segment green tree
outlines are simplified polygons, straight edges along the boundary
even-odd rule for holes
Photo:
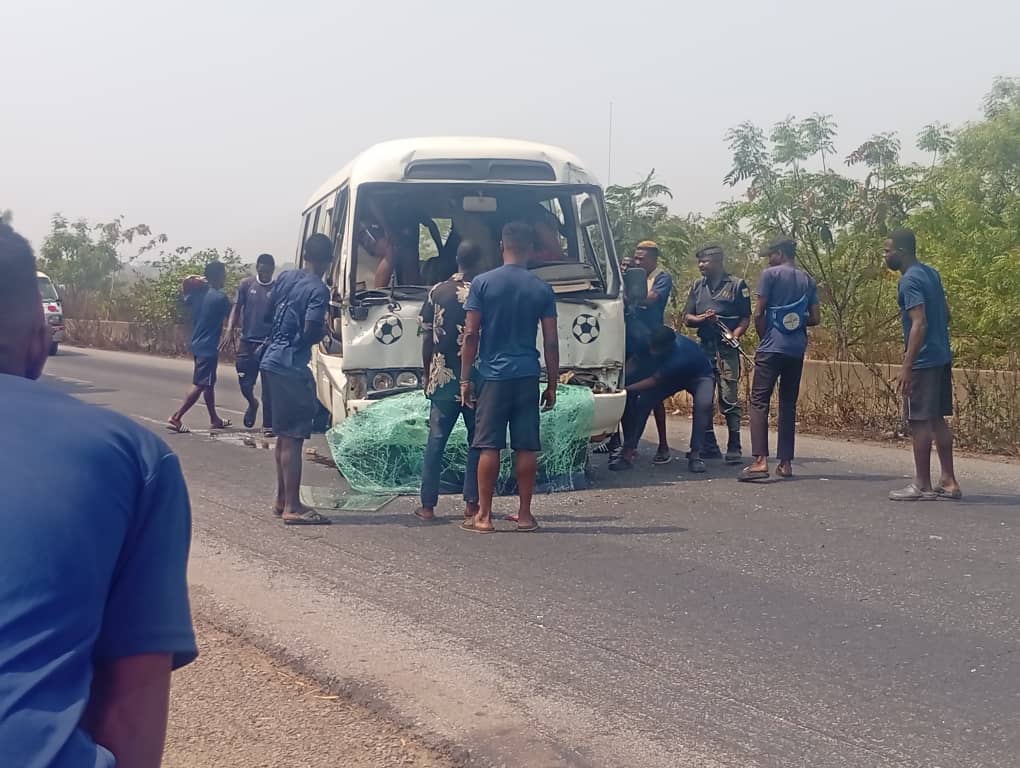
[[[653,238],[657,228],[668,216],[668,208],[665,201],[673,198],[671,189],[655,180],[654,168],[643,180],[627,186],[613,185],[606,190],[606,202],[613,231],[616,250],[621,257],[631,253],[640,241]]]
[[[150,229],[145,223],[125,228],[122,216],[108,223],[90,224],[85,218],[71,222],[59,213],[53,216],[51,231],[44,241],[39,253],[40,268],[56,282],[65,286],[70,293],[110,296],[114,275],[124,266],[118,249],[134,242],[139,236],[152,238],[138,250],[143,251],[157,243],[166,241],[166,235],[153,236]]]

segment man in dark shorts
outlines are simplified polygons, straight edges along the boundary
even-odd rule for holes
[[[256,275],[244,278],[239,285],[236,298],[224,338],[224,345],[232,340],[235,329],[240,326],[240,338],[235,359],[235,363],[241,393],[249,404],[243,419],[245,428],[253,428],[260,403],[254,393],[261,361],[272,325],[267,313],[275,268],[275,261],[272,255],[264,253],[258,256],[256,263]],[[263,406],[263,431],[266,436],[272,436],[272,411],[271,394],[263,382],[262,392]]]
[[[723,323],[734,339],[740,340],[749,328],[751,316],[750,291],[745,281],[726,272],[724,264],[725,255],[721,245],[708,245],[696,252],[697,263],[702,276],[691,285],[685,310],[685,324],[696,329],[702,348],[715,367],[718,384],[718,404],[727,424],[728,440],[725,458],[727,463],[739,463],[741,458],[741,409],[739,401],[739,382],[741,370],[741,358],[739,350],[724,342],[719,324]],[[705,449],[701,458],[718,458],[722,456],[711,422],[705,437]]]
[[[706,428],[712,417],[715,381],[712,365],[698,344],[685,336],[679,336],[670,328],[662,326],[652,332],[649,344],[649,361],[654,373],[626,386],[627,402],[622,420],[624,439],[621,450],[611,459],[609,468],[614,471],[630,469],[649,416],[657,404],[682,391],[688,391],[693,397],[693,416],[688,467],[691,472],[703,473],[707,470],[701,453],[705,442]]]
[[[757,297],[753,318],[760,344],[756,353],[750,400],[751,412],[750,417],[753,463],[742,470],[738,477],[739,481],[755,481],[769,478],[768,422],[771,399],[778,382],[779,394],[778,418],[777,475],[782,478],[793,477],[792,463],[795,453],[796,409],[808,339],[807,328],[818,324],[821,315],[814,278],[796,266],[796,242],[790,238],[779,237],[762,250],[761,255],[769,259],[769,267],[762,272],[756,291]]]
[[[230,302],[223,290],[226,279],[226,268],[221,262],[213,261],[206,266],[204,280],[193,276],[186,279],[182,290],[184,303],[192,315],[193,331],[190,347],[194,360],[193,387],[179,410],[168,419],[168,428],[175,432],[184,433],[189,431],[182,421],[185,414],[203,397],[209,414],[211,429],[224,429],[230,426],[230,421],[221,419],[216,412],[214,390],[216,379],[220,341],[224,323],[231,310]]]
[[[466,306],[466,318],[461,371],[461,402],[476,409],[473,447],[481,451],[478,468],[479,512],[462,524],[464,530],[485,534],[495,531],[491,519],[493,498],[500,465],[500,451],[506,447],[506,434],[509,426],[519,497],[519,510],[515,518],[518,533],[539,530],[530,507],[537,474],[537,455],[540,450],[540,412],[539,383],[541,371],[536,343],[537,329],[541,325],[548,384],[540,398],[543,410],[554,408],[559,374],[559,359],[555,296],[550,286],[529,272],[526,265],[534,259],[535,230],[524,222],[512,222],[503,226],[501,248],[504,265],[479,276],[472,283]],[[481,380],[476,401],[471,378],[476,359]]]
[[[0,764],[6,767],[88,768],[159,765],[165,738],[172,671],[194,660],[197,652],[190,611],[186,573],[192,523],[188,495],[178,459],[156,435],[112,410],[87,404],[37,380],[47,359],[50,331],[43,317],[33,254],[27,242],[0,220],[0,406],[3,503],[0,507],[0,606]],[[40,424],[61,424],[59,441],[40,440]]]
[[[316,390],[310,367],[311,350],[325,335],[329,296],[323,277],[331,264],[333,248],[330,239],[322,234],[314,234],[305,242],[303,250],[303,268],[283,272],[275,281],[268,311],[272,318],[270,338],[260,364],[264,386],[268,386],[273,405],[273,430],[276,436],[275,454],[278,484],[274,512],[287,525],[328,525],[329,520],[300,502],[303,441],[311,436],[317,410]]]
[[[456,256],[459,271],[449,279],[434,286],[423,306],[420,316],[424,373],[424,393],[431,402],[428,440],[425,447],[421,488],[421,505],[414,514],[426,523],[434,520],[445,448],[459,417],[464,419],[469,447],[463,487],[465,519],[477,515],[479,498],[477,471],[480,452],[471,446],[475,429],[475,411],[460,401],[461,350],[466,319],[465,305],[472,281],[476,276],[482,260],[482,250],[475,244],[465,240],[459,245]]]
[[[891,492],[889,498],[895,501],[910,501],[944,499],[957,500],[963,496],[955,475],[953,452],[953,434],[945,418],[953,413],[952,359],[948,329],[950,314],[940,275],[935,269],[917,260],[915,234],[908,229],[898,229],[891,232],[884,244],[885,262],[889,268],[901,273],[898,288],[898,303],[901,311],[905,346],[904,358],[898,381],[899,389],[904,398],[905,413],[912,435],[915,470],[915,480],[904,489]],[[941,467],[941,478],[938,486],[933,487],[931,477],[931,446],[934,439]]]

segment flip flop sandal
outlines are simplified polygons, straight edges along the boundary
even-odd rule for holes
[[[962,490],[958,488],[954,491],[950,492],[941,487],[936,487],[934,491],[939,500],[956,501],[962,500],[963,497]]]
[[[633,464],[630,460],[618,457],[609,462],[608,467],[609,471],[625,471],[633,469]]]
[[[664,465],[669,464],[672,460],[672,455],[669,453],[659,453],[657,452],[653,459],[653,464],[658,465]]]
[[[494,528],[480,528],[475,525],[475,521],[472,519],[466,519],[459,526],[461,530],[479,534],[491,534],[496,532]]]
[[[792,469],[786,470],[781,467],[777,467],[776,472],[777,477],[785,479],[789,479],[793,477],[793,473]]]
[[[434,516],[427,518],[423,516],[421,508],[418,508],[413,511],[413,514],[416,518],[425,523],[435,523],[439,519]]]
[[[539,525],[536,521],[533,525],[529,526],[522,526],[518,524],[514,529],[516,533],[529,533],[541,530]]]
[[[330,525],[331,521],[316,511],[311,510],[297,517],[283,518],[284,525]]]
[[[224,430],[232,426],[232,423],[229,419],[221,421],[219,425],[215,425],[211,424],[210,429],[214,431]]]
[[[177,423],[168,420],[166,428],[171,431],[178,434],[190,434],[190,429],[184,424],[179,422]]]
[[[744,468],[739,474],[737,478],[738,482],[751,482],[768,479],[770,478],[770,472],[763,470],[751,470],[748,468]]]

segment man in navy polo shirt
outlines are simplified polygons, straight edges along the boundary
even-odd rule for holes
[[[517,532],[532,532],[539,528],[530,508],[537,474],[537,455],[540,450],[540,365],[536,343],[537,331],[541,324],[548,383],[541,397],[542,406],[546,411],[555,405],[559,368],[559,359],[555,296],[549,285],[528,271],[527,265],[534,259],[535,231],[528,223],[512,222],[503,227],[501,244],[504,266],[484,273],[472,281],[466,307],[466,323],[461,358],[461,402],[476,408],[473,448],[481,451],[478,468],[479,512],[461,525],[464,530],[490,534],[494,529],[491,519],[493,497],[499,470],[501,449],[505,448],[508,428],[513,449],[520,505],[516,516]],[[472,370],[477,359],[481,383],[475,400]]]
[[[49,332],[42,313],[33,254],[27,242],[0,221],[0,401],[0,483],[4,494],[0,521],[0,765],[21,768],[113,768],[117,766],[159,766],[166,729],[171,671],[193,661],[197,652],[190,614],[186,576],[191,518],[187,492],[177,457],[154,434],[108,409],[84,403],[37,381],[48,355]],[[40,423],[61,425],[57,440],[40,440]]]

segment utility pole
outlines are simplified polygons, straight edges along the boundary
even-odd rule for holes
[[[613,102],[609,101],[609,108],[608,142],[607,180],[606,185],[607,187],[611,186],[612,170],[613,136]]]

